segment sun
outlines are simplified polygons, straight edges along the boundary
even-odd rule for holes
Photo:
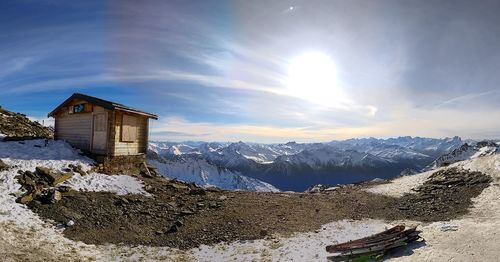
[[[345,100],[345,96],[338,85],[337,69],[335,63],[329,56],[322,52],[312,51],[297,56],[290,61],[285,82],[286,87],[290,95],[298,97],[319,105],[326,106],[331,106],[336,103],[340,103]]]

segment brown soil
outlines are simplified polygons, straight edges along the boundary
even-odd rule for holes
[[[138,195],[117,196],[110,193],[87,193],[72,191],[63,194],[63,200],[53,204],[43,204],[36,201],[30,202],[29,207],[43,217],[61,223],[71,220],[75,221],[75,225],[67,228],[64,233],[69,239],[80,240],[89,244],[121,243],[135,245],[169,246],[184,249],[195,247],[201,244],[214,244],[222,241],[245,240],[262,238],[275,233],[286,235],[296,232],[304,232],[319,229],[322,224],[342,219],[354,219],[371,218],[392,220],[397,219],[409,219],[425,221],[436,221],[455,218],[466,213],[471,203],[470,198],[478,195],[489,183],[489,177],[484,174],[453,170],[448,175],[458,181],[463,176],[462,182],[436,190],[432,185],[437,185],[441,179],[437,178],[423,185],[416,194],[406,195],[399,199],[365,192],[360,190],[364,185],[345,186],[335,191],[316,194],[302,193],[266,193],[205,190],[189,185],[160,178],[143,178],[148,192],[152,193],[153,197]],[[433,200],[421,200],[427,194],[433,194]]]

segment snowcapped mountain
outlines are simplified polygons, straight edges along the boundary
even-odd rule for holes
[[[448,152],[458,147],[464,143],[460,137],[440,139],[416,137],[403,137],[384,139],[367,138],[365,139],[351,139],[343,141],[334,141],[329,144],[334,145],[347,149],[347,148],[364,152],[370,153],[374,155],[390,159],[413,159],[426,159],[439,157],[444,152]]]
[[[293,155],[285,155],[278,157],[275,161],[276,163],[283,162],[289,162],[297,164],[304,164],[314,168],[319,168],[330,165],[333,166],[345,167],[362,166],[375,166],[383,163],[384,164],[391,162],[389,159],[378,157],[369,153],[361,152],[349,149],[342,149],[326,145],[320,146],[322,147],[311,149],[307,149]]]
[[[264,182],[254,178],[244,176],[235,171],[231,171],[226,168],[216,166],[196,153],[185,154],[183,157],[179,157],[179,154],[175,154],[172,158],[161,157],[158,155],[154,157],[150,155],[155,154],[152,150],[149,155],[150,158],[149,163],[156,167],[157,171],[167,177],[187,182],[191,182],[204,187],[214,186],[219,188],[231,190],[243,190],[265,192],[278,192],[279,190],[270,184]],[[157,149],[150,145],[150,148]],[[172,151],[163,151],[169,153]]]
[[[455,149],[448,153],[441,156],[434,161],[426,169],[432,169],[440,167],[449,165],[453,163],[465,160],[479,157],[494,154],[499,151],[499,146],[497,143],[489,141],[483,141],[473,144],[465,143],[461,146]]]
[[[198,179],[206,174],[213,176],[229,175],[251,177],[271,184],[283,190],[294,190],[301,191],[314,184],[326,184],[349,183],[365,180],[370,180],[376,177],[383,178],[390,178],[398,175],[404,170],[420,170],[432,163],[437,157],[450,152],[459,147],[464,143],[459,137],[440,139],[413,137],[397,137],[399,138],[381,139],[370,138],[364,139],[352,139],[341,141],[334,141],[327,143],[301,143],[291,142],[284,144],[262,144],[238,142],[234,143],[225,143],[185,142],[181,143],[163,142],[150,142],[150,151],[156,153],[160,160],[170,167],[162,167],[180,179],[185,179],[190,176],[191,181],[203,184],[209,184],[208,180],[216,178]],[[221,182],[221,186],[232,187],[225,184]],[[193,178],[193,172],[198,178]],[[182,164],[183,168],[177,167]]]

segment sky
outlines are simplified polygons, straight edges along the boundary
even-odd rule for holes
[[[151,122],[151,139],[170,141],[242,141],[276,143],[291,141],[304,142],[318,142],[360,137],[423,136],[427,137],[500,138],[500,1],[418,0],[396,1],[291,0],[169,1],[102,1],[6,0],[0,2],[0,106],[48,123],[47,114],[71,94],[77,92],[99,97],[158,114],[159,120]]]

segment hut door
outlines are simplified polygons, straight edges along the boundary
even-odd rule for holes
[[[107,115],[108,114],[104,113],[93,114],[93,134],[92,151],[104,151],[106,150],[107,134]]]

